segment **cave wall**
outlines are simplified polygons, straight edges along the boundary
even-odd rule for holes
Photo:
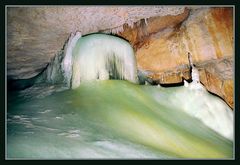
[[[200,80],[202,84],[204,84],[209,91],[223,98],[232,109],[233,107],[233,50],[233,8],[229,7],[223,8],[204,8],[192,9],[190,12],[187,8],[183,13],[176,16],[154,17],[135,24],[134,28],[125,27],[124,31],[118,34],[128,39],[133,45],[136,51],[137,64],[139,69],[143,71],[148,71],[148,77],[160,84],[178,83],[182,82],[183,78],[187,80],[191,79],[190,75],[187,54],[189,51],[192,55],[193,61],[200,72]]]

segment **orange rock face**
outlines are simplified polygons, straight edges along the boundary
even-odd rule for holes
[[[232,16],[230,13],[232,12],[231,8],[223,8],[217,9],[204,10],[197,13],[192,13],[187,20],[180,25],[173,28],[169,28],[159,32],[159,34],[151,35],[146,41],[136,52],[136,56],[138,61],[139,68],[146,70],[152,70],[156,71],[163,70],[175,67],[182,64],[188,64],[187,56],[187,52],[191,53],[193,57],[193,61],[196,62],[204,61],[214,59],[219,59],[226,56],[233,56],[233,45]]]
[[[206,8],[194,9],[190,11],[186,9],[184,13],[176,16],[155,17],[147,20],[147,25],[144,25],[144,20],[136,25],[132,29],[128,27],[124,27],[124,31],[120,35],[129,40],[135,48],[138,68],[140,70],[151,72],[148,77],[161,84],[178,83],[185,79],[190,79],[187,53],[191,52],[194,64],[198,64],[197,67],[200,71],[200,80],[206,87],[209,91],[216,94],[225,100],[232,109],[233,107],[233,79],[232,62],[229,63],[233,58],[233,10],[230,6],[224,8]],[[224,60],[229,62],[226,65],[222,64]]]
[[[230,107],[233,108],[233,81],[233,59],[230,57],[226,57],[224,58],[215,60],[211,60],[206,62],[202,62],[201,64],[197,64],[200,74],[200,80],[203,85],[207,88],[207,90],[223,98]]]
[[[123,27],[124,29],[124,31],[119,33],[118,35],[128,40],[133,46],[136,49],[147,43],[149,38],[152,34],[155,34],[164,29],[168,27],[173,27],[175,26],[187,18],[189,11],[188,9],[185,9],[183,13],[175,16],[173,15],[162,16],[156,17],[152,17],[144,20],[138,21],[140,22],[135,23],[133,28],[129,27],[126,23]]]

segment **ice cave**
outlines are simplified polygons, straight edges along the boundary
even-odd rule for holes
[[[233,7],[229,6],[214,7],[210,6],[116,6],[10,6],[6,7],[7,60],[6,83],[7,96],[6,117],[6,159],[17,159],[161,159],[234,159],[234,84],[233,72],[234,68]]]

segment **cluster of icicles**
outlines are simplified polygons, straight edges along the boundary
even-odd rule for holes
[[[62,81],[61,77],[63,77],[63,81],[66,83],[69,88],[77,88],[80,84],[80,83],[85,81],[114,79],[127,80],[136,84],[137,80],[137,76],[136,61],[133,49],[130,44],[126,41],[120,38],[111,35],[103,34],[92,34],[82,37],[80,32],[76,32],[76,34],[71,34],[68,41],[65,46],[64,53],[59,56],[56,56],[55,58],[47,69],[46,74],[48,82],[54,82]]]

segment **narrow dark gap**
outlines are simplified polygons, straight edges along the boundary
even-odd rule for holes
[[[117,61],[121,59],[119,59],[117,58],[115,54],[114,54],[109,57],[112,57],[108,59],[108,62],[107,67],[106,65],[109,75],[109,79],[114,80],[119,80],[123,79],[121,77],[118,69],[119,69],[117,66]]]
[[[180,82],[178,83],[164,84],[159,84],[163,87],[168,87],[166,88],[171,87],[177,87],[185,85],[184,84],[184,82]]]
[[[167,87],[165,88],[172,87],[177,87],[185,85],[184,84],[184,80],[188,82],[189,83],[193,82],[192,81],[192,79],[191,78],[187,80],[182,78],[182,81],[177,83],[164,83],[166,84],[161,83],[158,81],[151,81],[151,83],[149,84],[154,85],[161,85],[163,87]]]
[[[117,34],[111,33],[108,34],[100,31],[100,32],[91,33],[83,35],[82,37],[84,37],[95,34],[101,34],[113,36],[120,38],[128,42],[129,44],[129,40],[128,40],[125,38]]]
[[[37,78],[39,78],[47,68],[49,65],[48,63],[42,70],[42,71],[35,76],[31,78],[25,79],[14,79],[10,77],[7,78],[7,91],[18,91],[23,90],[32,86],[33,86]]]
[[[120,38],[128,42],[129,44],[130,42],[130,41],[123,37],[117,34],[113,34],[111,33],[110,35]]]
[[[10,91],[14,91],[23,90],[27,88],[32,86],[34,82],[32,81],[32,77],[31,79],[16,79],[18,80],[12,79],[8,79],[7,82],[7,90]]]

